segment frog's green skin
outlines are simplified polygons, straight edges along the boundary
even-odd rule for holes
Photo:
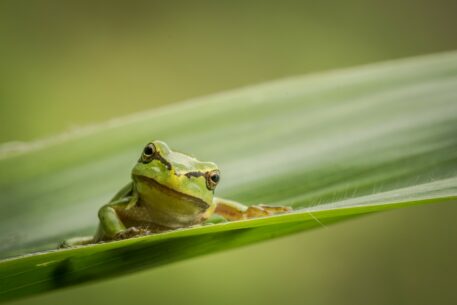
[[[172,151],[163,141],[152,141],[145,146],[139,159],[132,171],[132,181],[119,191],[110,202],[101,208],[98,214],[101,223],[94,237],[79,237],[70,239],[62,243],[60,247],[69,247],[73,246],[127,238],[138,235],[161,232],[200,224],[206,220],[215,213],[227,220],[237,220],[274,214],[291,210],[287,207],[277,207],[261,205],[248,207],[236,202],[214,197],[214,191],[219,181],[219,170],[215,163],[209,162],[203,162],[182,153]]]

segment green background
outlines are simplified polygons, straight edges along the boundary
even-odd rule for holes
[[[293,1],[267,2],[257,1],[145,1],[105,2],[83,1],[62,4],[57,1],[1,1],[0,13],[0,142],[31,139],[202,95],[283,77],[453,49],[457,49],[457,5],[455,1],[348,1],[329,2]],[[65,290],[17,302],[17,304],[99,304],[109,302],[113,304],[139,303],[172,304],[182,303],[215,304],[452,304],[457,302],[455,287],[457,268],[456,226],[454,222],[457,208],[448,203],[373,215],[322,229],[239,249],[202,257],[104,282]]]

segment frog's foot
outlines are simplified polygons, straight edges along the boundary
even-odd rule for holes
[[[292,210],[292,208],[285,206],[273,206],[261,204],[257,205],[249,206],[245,213],[247,219],[248,218],[253,218],[257,217],[268,216],[276,214],[288,212]]]
[[[137,236],[146,235],[151,233],[152,232],[144,228],[130,227],[125,230],[118,233],[112,238],[115,240],[119,240],[126,239]]]

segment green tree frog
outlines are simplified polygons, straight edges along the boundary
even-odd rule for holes
[[[115,195],[109,203],[100,208],[98,215],[100,221],[99,226],[94,236],[73,238],[63,242],[59,247],[68,247],[128,238],[153,233],[157,233],[201,224],[214,214],[220,216],[228,221],[239,220],[281,213],[289,211],[290,207],[260,205],[246,206],[237,202],[220,198],[214,196],[214,192],[220,180],[220,172],[216,164],[212,162],[202,162],[185,154],[173,151],[162,141],[152,141],[145,146],[138,161],[133,168],[131,174],[132,180]]]

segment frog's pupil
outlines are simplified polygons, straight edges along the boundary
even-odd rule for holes
[[[218,183],[220,178],[218,174],[214,174],[211,176],[211,180],[215,183]]]
[[[144,152],[145,155],[152,155],[153,153],[153,149],[152,147],[148,145],[148,146],[145,147]]]

